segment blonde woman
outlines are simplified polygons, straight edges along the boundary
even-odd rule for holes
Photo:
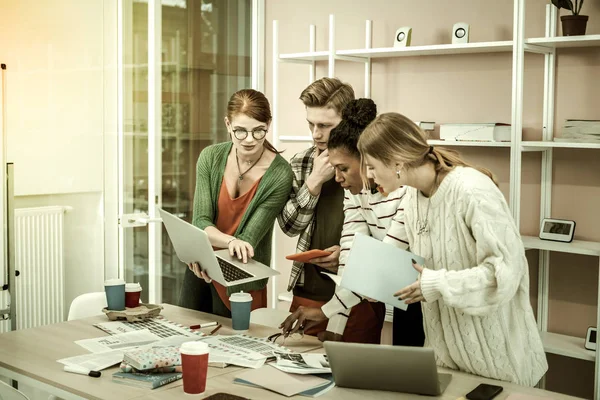
[[[471,166],[454,151],[429,146],[424,133],[411,120],[397,113],[386,113],[379,116],[365,129],[358,142],[364,176],[375,180],[388,193],[403,185],[409,186],[405,200],[405,224],[411,251],[425,258],[425,265],[412,265],[420,274],[418,281],[394,293],[400,300],[409,304],[422,302],[426,346],[434,348],[438,365],[496,379],[534,387],[547,370],[547,361],[530,303],[528,266],[519,232],[512,218],[506,201],[488,170]]]

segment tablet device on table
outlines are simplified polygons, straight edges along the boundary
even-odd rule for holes
[[[330,255],[333,252],[322,250],[315,249],[291,255],[286,256],[286,259],[296,261],[307,263],[316,258]]]

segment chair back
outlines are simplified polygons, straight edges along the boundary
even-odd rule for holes
[[[16,389],[4,382],[0,380],[0,400],[29,400],[29,397],[28,397],[20,391]]]
[[[93,292],[83,294],[75,298],[72,302],[69,310],[68,319],[70,321],[76,319],[84,318],[103,314],[102,309],[108,306],[107,304],[105,292]]]

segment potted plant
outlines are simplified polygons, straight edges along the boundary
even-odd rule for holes
[[[551,0],[553,5],[554,5],[559,9],[563,8],[571,11],[573,15],[565,15],[561,16],[562,27],[564,36],[585,35],[586,27],[588,19],[588,16],[584,15],[580,15],[580,13],[584,0],[563,0]]]

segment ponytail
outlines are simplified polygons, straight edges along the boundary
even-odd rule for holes
[[[457,166],[471,167],[486,175],[498,186],[497,182],[490,170],[472,165],[463,159],[457,151],[447,148],[430,146],[427,142],[427,135],[413,121],[401,114],[392,112],[380,114],[365,129],[361,135],[358,144],[358,148],[361,154],[362,173],[365,174],[366,170],[363,155],[368,154],[388,165],[393,164],[397,159],[402,159],[406,168],[416,168],[427,162],[432,162],[437,172],[448,172]]]
[[[443,147],[437,147],[431,146],[430,149],[425,158],[430,160],[434,163],[436,172],[450,172],[455,166],[460,166],[473,168],[486,175],[493,181],[496,186],[498,186],[498,182],[493,174],[489,169],[473,165],[464,160],[457,151]]]

